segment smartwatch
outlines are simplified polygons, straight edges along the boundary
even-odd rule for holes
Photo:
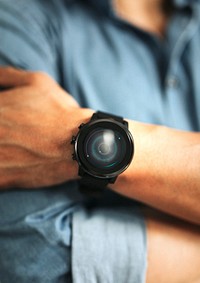
[[[84,124],[83,123],[79,126],[79,130],[76,136],[73,136],[71,142],[74,146],[74,151],[72,155],[73,160],[77,160],[79,167],[78,175],[81,177],[80,182],[80,192],[93,196],[100,194],[107,185],[115,182],[119,174],[120,174],[127,169],[131,162],[134,154],[134,143],[133,138],[128,128],[128,122],[121,117],[102,112],[95,112],[92,116],[89,122]]]

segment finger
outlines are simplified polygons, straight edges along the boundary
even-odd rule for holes
[[[14,88],[7,88],[6,90],[0,91],[0,110],[4,107],[12,105],[19,104],[20,101],[24,101],[26,98],[25,99],[26,92],[27,94],[29,90],[28,87],[18,87]]]
[[[31,72],[26,71],[9,67],[0,67],[0,86],[2,89],[14,87],[23,86],[28,84],[30,80],[30,76]]]

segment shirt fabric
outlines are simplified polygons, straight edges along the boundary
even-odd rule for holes
[[[200,0],[174,0],[176,10],[169,24],[165,39],[161,40],[149,33],[142,31],[116,16],[109,1],[81,0],[0,0],[0,65],[10,65],[28,70],[43,71],[50,75],[79,102],[80,106],[108,112],[131,119],[149,123],[160,124],[175,128],[192,131],[200,131],[200,82],[199,78],[200,68]],[[23,190],[1,191],[0,198],[0,279],[3,283],[48,282],[74,282],[79,283],[92,282],[139,283],[145,282],[146,261],[146,231],[145,222],[138,203],[128,200],[109,192],[98,202],[90,201],[80,194],[76,182],[69,182],[61,186],[38,190]]]

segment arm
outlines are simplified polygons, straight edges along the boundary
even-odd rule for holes
[[[0,85],[14,88],[0,94],[1,115],[0,120],[0,188],[14,187],[27,188],[35,188],[57,184],[78,178],[78,170],[76,162],[71,161],[72,147],[70,143],[72,135],[77,133],[77,127],[83,122],[89,121],[93,112],[92,110],[79,108],[76,102],[49,77],[43,74],[0,68]],[[200,191],[200,172],[199,168],[200,162],[200,133],[183,132],[160,126],[147,125],[129,120],[129,127],[134,137],[135,143],[135,156],[129,168],[119,176],[115,184],[111,186],[113,190],[123,195],[140,201],[161,210],[188,220],[192,222],[200,224],[200,209],[199,205]]]
[[[75,100],[47,75],[43,73],[28,72],[11,68],[0,68],[0,87],[8,88],[0,93],[0,189],[6,189],[15,187],[24,188],[37,188],[49,186],[62,183],[77,178],[77,165],[72,161],[70,141],[72,136],[77,130],[77,126],[83,121],[87,121],[87,117],[91,116],[92,111],[88,109],[81,109]]]
[[[129,121],[129,126],[135,141],[135,156],[129,168],[120,176],[112,187],[114,191],[147,204],[155,208],[198,224],[200,224],[200,208],[199,204],[200,196],[200,134],[175,130],[161,126],[147,125],[131,121]]]

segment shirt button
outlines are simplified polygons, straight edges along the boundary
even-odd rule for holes
[[[173,76],[170,76],[172,77],[167,78],[166,82],[166,86],[171,88],[175,88],[178,87],[179,83],[179,81],[177,77]]]

